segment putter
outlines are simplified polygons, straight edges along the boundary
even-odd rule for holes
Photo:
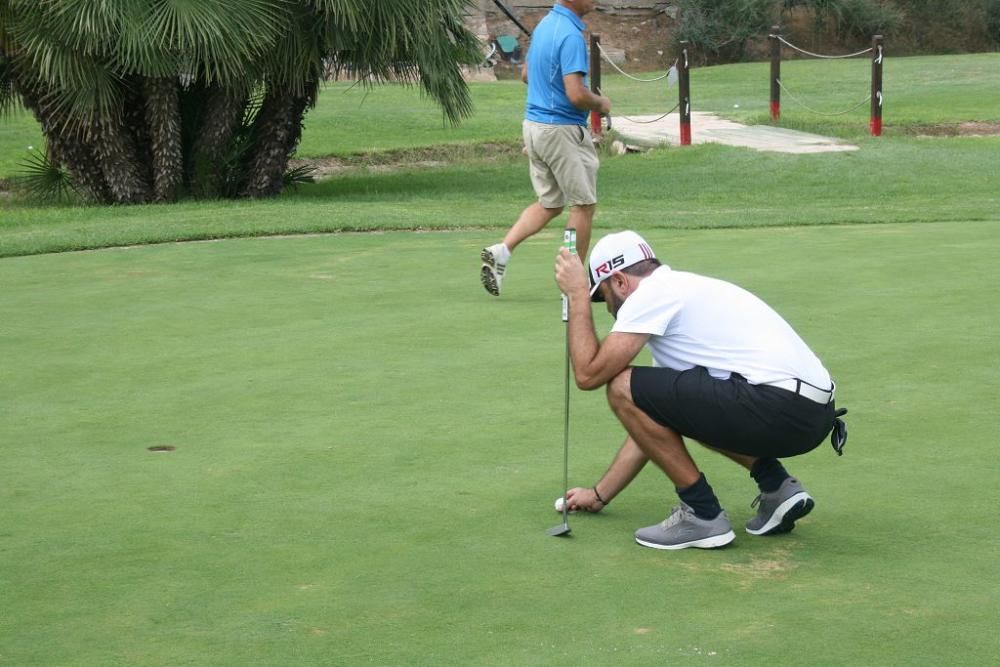
[[[568,297],[563,293],[562,298],[562,321],[566,323],[565,366],[564,436],[563,451],[563,504],[562,515],[563,521],[561,525],[557,525],[547,530],[548,536],[565,536],[570,534],[571,530],[568,521],[568,503],[566,497],[566,492],[568,485],[568,461],[569,427],[570,385],[570,358],[568,316]],[[563,244],[572,254],[576,255],[576,230],[567,228],[564,232]]]

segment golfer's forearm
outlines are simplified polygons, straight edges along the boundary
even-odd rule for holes
[[[630,436],[628,437],[616,455],[608,470],[596,485],[599,494],[604,500],[609,502],[623,490],[638,474],[649,460]]]
[[[576,108],[582,111],[595,111],[603,113],[610,110],[610,100],[602,95],[594,93],[584,83],[582,74],[574,73],[564,77],[564,88],[568,99]]]
[[[586,95],[582,95],[576,99],[571,101],[575,107],[583,111],[590,111],[603,112],[604,98],[588,91]]]
[[[600,348],[600,344],[595,331],[591,313],[589,294],[585,290],[578,294],[570,296],[569,323],[570,353],[576,384],[580,389],[591,390],[603,385],[595,375],[596,370],[593,366]]]

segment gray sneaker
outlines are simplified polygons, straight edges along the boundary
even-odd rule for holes
[[[769,493],[760,493],[750,505],[757,508],[757,515],[746,522],[746,532],[755,535],[772,535],[790,532],[794,527],[795,522],[808,514],[814,507],[814,500],[804,489],[797,479],[788,477],[776,491]]]
[[[481,253],[481,259],[483,263],[481,270],[481,281],[484,287],[491,295],[496,296],[500,295],[502,281],[505,274],[506,264],[499,262],[496,252],[497,246],[493,246],[482,249]]]
[[[658,524],[636,530],[635,540],[640,545],[657,549],[673,550],[693,547],[709,549],[725,546],[736,538],[726,513],[722,511],[715,519],[709,520],[698,518],[688,504],[680,503],[665,520]]]

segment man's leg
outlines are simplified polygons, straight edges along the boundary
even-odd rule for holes
[[[485,289],[494,296],[499,296],[504,275],[513,250],[524,240],[537,233],[562,212],[563,208],[545,208],[539,202],[535,202],[523,210],[518,219],[507,232],[502,243],[495,244],[484,249],[481,254],[482,265],[481,272],[481,281]]]
[[[521,242],[537,233],[562,212],[564,208],[546,208],[536,201],[523,210],[518,219],[508,231],[503,240],[503,244],[511,254]]]
[[[593,217],[596,210],[596,204],[590,205],[579,205],[571,207],[567,227],[576,230],[577,252],[585,264],[590,241]]]
[[[777,458],[751,456],[733,452],[709,446],[704,443],[700,444],[734,461],[749,471],[751,477],[755,480],[761,493],[770,493],[776,491],[790,476]]]
[[[608,384],[608,399],[613,411],[646,456],[656,464],[670,479],[678,489],[687,488],[698,481],[701,474],[678,433],[654,421],[632,401],[630,382],[631,378],[631,369],[626,369]]]
[[[738,463],[748,470],[757,484],[760,492],[751,505],[757,508],[757,515],[746,522],[746,529],[748,533],[756,535],[772,535],[790,532],[794,527],[796,521],[810,513],[815,504],[814,500],[802,486],[800,482],[789,474],[778,459],[767,457],[755,457],[719,449],[705,445],[706,447],[723,455]]]
[[[644,546],[665,549],[677,549],[689,547],[712,548],[729,544],[734,538],[728,518],[722,510],[712,489],[691,458],[679,433],[654,421],[633,402],[630,387],[631,369],[626,369],[608,384],[608,399],[613,411],[645,455],[659,467],[673,483],[683,503],[665,522],[636,531],[636,541]]]
[[[653,424],[667,423],[680,425],[687,434],[707,447],[724,455],[749,470],[760,491],[752,506],[757,508],[757,516],[747,522],[747,532],[757,535],[787,532],[794,527],[794,522],[810,512],[815,503],[798,481],[787,473],[777,457],[795,455],[794,442],[796,424],[789,424],[781,420],[780,414],[771,414],[764,426],[760,415],[774,409],[774,398],[781,399],[782,395],[755,402],[754,387],[738,388],[746,381],[739,377],[724,381],[711,378],[703,368],[680,372],[668,369],[636,368],[631,370],[628,385],[621,385],[622,400],[633,404],[633,410],[643,414]],[[645,412],[658,416],[654,421]]]

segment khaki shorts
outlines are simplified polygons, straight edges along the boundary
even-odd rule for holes
[[[597,176],[599,160],[589,128],[576,125],[551,125],[525,120],[523,124],[523,136],[530,163],[530,177],[540,204],[546,208],[597,204]]]

